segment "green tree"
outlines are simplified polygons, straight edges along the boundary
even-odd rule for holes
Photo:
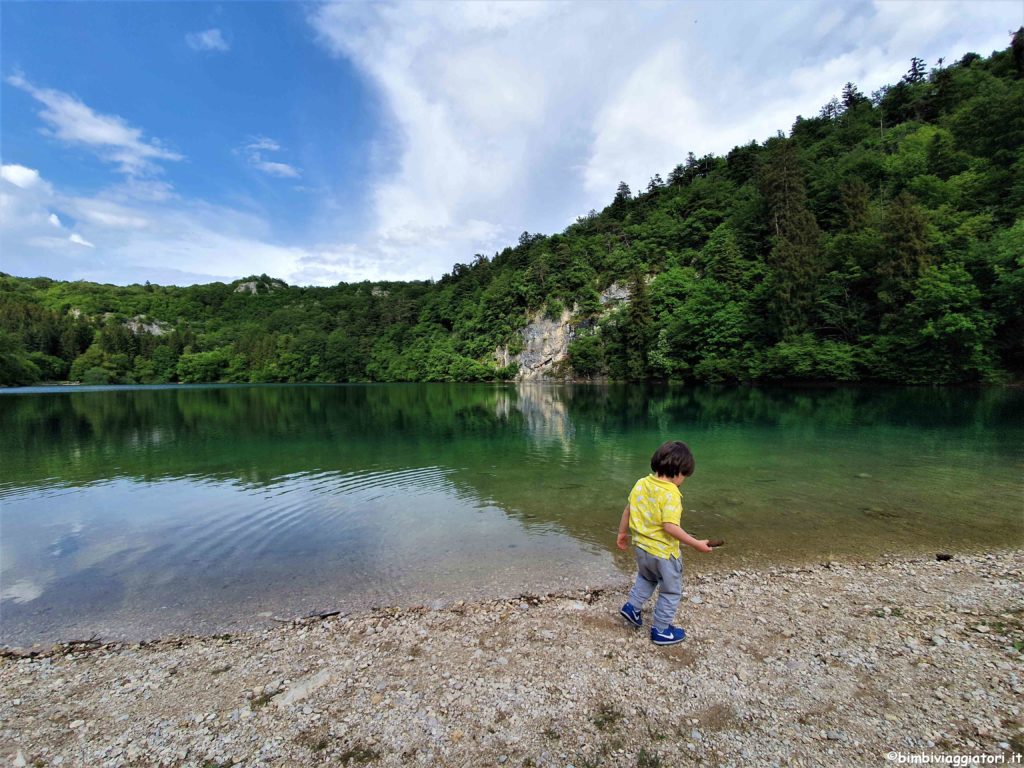
[[[958,264],[926,267],[915,286],[911,301],[896,317],[889,334],[880,337],[876,349],[881,353],[883,370],[893,379],[916,383],[946,384],[961,381],[998,379],[998,368],[992,347],[993,337],[993,320],[983,311],[980,292],[964,268]]]
[[[903,192],[888,206],[884,226],[884,250],[876,270],[879,280],[878,296],[883,305],[891,307],[902,303],[907,296],[918,276],[930,261],[929,238],[927,222],[911,195]]]
[[[12,334],[0,330],[0,385],[7,386],[16,386],[32,384],[40,380],[41,374],[38,366],[29,359],[23,345]]]
[[[637,380],[646,378],[648,369],[648,355],[652,334],[651,310],[645,276],[637,270],[630,281],[630,291],[631,299],[627,309],[627,318],[625,327],[626,365],[627,374],[630,379]]]
[[[568,349],[570,366],[578,377],[591,377],[603,375],[606,366],[604,352],[604,346],[600,335],[595,334],[579,335],[570,344]]]
[[[203,352],[186,352],[179,357],[177,364],[177,379],[183,383],[208,383],[221,381],[230,362],[230,355],[226,349],[216,349]]]
[[[777,332],[782,336],[799,332],[808,326],[819,280],[825,271],[822,253],[822,232],[808,207],[800,162],[794,143],[790,140],[777,139],[770,141],[760,177],[760,184],[768,209],[772,231],[772,248],[766,261],[770,269],[768,277],[769,304]]]

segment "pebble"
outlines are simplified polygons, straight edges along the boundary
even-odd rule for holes
[[[958,554],[955,562],[937,568],[920,560],[778,567],[767,571],[710,572],[689,581],[710,597],[688,626],[689,640],[679,648],[661,649],[617,619],[624,584],[606,592],[460,604],[436,612],[426,608],[372,611],[313,625],[290,625],[234,636],[230,644],[203,638],[183,638],[92,654],[59,655],[0,662],[0,717],[3,730],[33,740],[25,762],[39,758],[45,765],[230,765],[341,764],[346,750],[372,750],[385,765],[407,752],[419,764],[565,767],[595,763],[601,743],[616,745],[605,757],[608,764],[635,766],[642,746],[667,765],[702,755],[718,765],[784,766],[795,749],[807,765],[835,764],[880,742],[907,753],[952,739],[960,750],[1008,750],[1014,726],[1002,706],[1014,692],[1024,692],[1017,653],[1005,650],[1017,637],[1010,628],[1017,614],[996,618],[1015,607],[1024,571],[1024,552],[985,558]],[[658,689],[684,716],[680,728],[664,727],[665,741],[652,742],[643,724],[666,725],[636,700],[636,689]],[[965,737],[947,732],[951,710],[971,712]],[[72,737],[62,721],[72,706],[94,719],[79,722]],[[73,701],[54,704],[55,680],[80,692]],[[299,705],[251,707],[251,700],[266,693],[275,705],[291,694]],[[0,764],[15,764],[14,745],[0,749]],[[571,635],[575,652],[567,655],[559,640]],[[1000,636],[991,644],[975,627]],[[719,599],[729,589],[741,605]],[[900,694],[912,680],[918,695]],[[809,713],[808,723],[797,723],[794,713]]]
[[[307,697],[312,693],[330,682],[332,676],[330,670],[324,670],[297,681],[284,693],[273,700],[278,707],[285,707]]]

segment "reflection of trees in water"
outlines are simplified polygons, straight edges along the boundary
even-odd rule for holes
[[[726,387],[637,384],[596,387],[568,386],[564,390],[574,420],[583,417],[611,425],[635,425],[656,426],[663,420],[701,425],[730,424],[789,427],[809,426],[818,427],[896,426],[958,428],[985,427],[1001,424],[1021,423],[1024,412],[1024,393],[1010,389],[899,388],[861,387]]]
[[[296,471],[434,465],[447,456],[463,465],[466,444],[497,451],[498,438],[513,443],[516,435],[528,434],[539,451],[557,447],[556,455],[598,449],[596,445],[641,428],[664,434],[688,425],[704,428],[727,425],[779,428],[796,434],[878,426],[922,429],[927,441],[984,437],[984,449],[1019,457],[1020,424],[1024,423],[1024,393],[1011,389],[725,388],[654,385],[521,385],[392,385],[217,387],[75,392],[0,396],[0,455],[4,456],[1,487],[33,485],[52,477],[78,483],[122,475],[152,478],[195,473],[198,459],[209,476],[264,482]],[[502,442],[501,457],[517,458],[516,450]]]

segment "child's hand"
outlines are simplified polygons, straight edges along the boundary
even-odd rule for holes
[[[617,536],[616,543],[619,549],[626,550],[628,545],[628,533],[619,533]]]
[[[711,552],[713,548],[708,544],[709,540],[695,540],[695,543],[692,545],[694,549],[700,552],[706,553]]]

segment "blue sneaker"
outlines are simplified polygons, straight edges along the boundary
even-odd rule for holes
[[[686,633],[682,628],[671,625],[663,629],[651,628],[651,641],[657,645],[673,645],[681,642],[686,638]]]
[[[628,622],[635,627],[642,627],[642,616],[640,611],[627,602],[620,610],[620,615]]]

